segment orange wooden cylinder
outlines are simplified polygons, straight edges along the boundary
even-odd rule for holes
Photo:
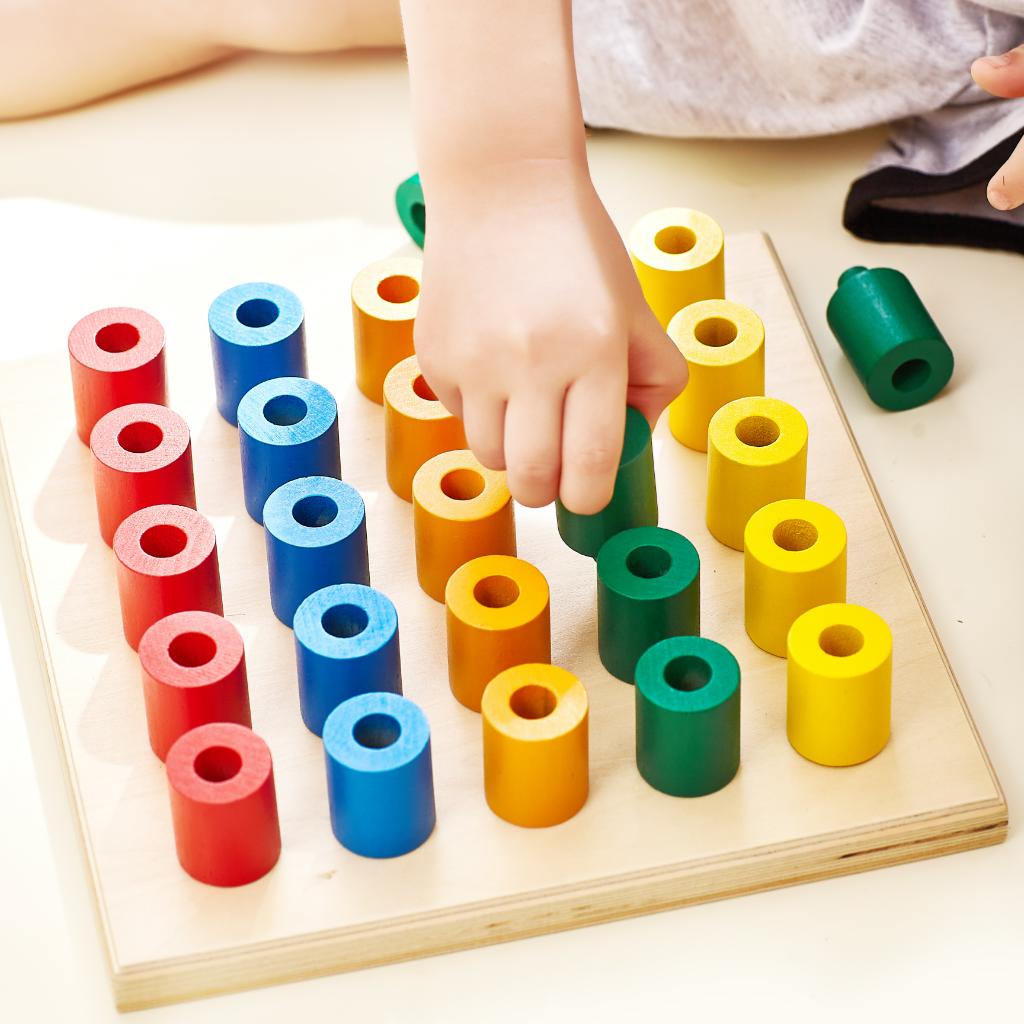
[[[410,257],[394,257],[370,264],[355,277],[351,291],[355,353],[356,384],[364,395],[380,405],[383,400],[383,386],[386,375],[394,365],[413,354],[413,329],[418,306],[422,260]]]
[[[448,666],[451,691],[458,701],[472,711],[480,711],[483,690],[492,679],[507,668],[524,663],[548,663],[551,656],[549,588],[544,575],[531,563],[506,555],[485,555],[465,563],[452,574],[446,587]]]
[[[434,456],[443,452],[466,448],[467,444],[462,421],[451,414],[436,397],[420,372],[417,357],[411,356],[397,363],[388,373],[383,384],[386,473],[389,486],[395,494],[407,501],[412,501],[412,480],[420,466]]]
[[[514,824],[527,827],[543,827],[557,824],[574,816],[585,803],[589,789],[588,697],[582,683],[565,669],[545,664],[526,664],[513,667],[496,676],[485,689],[482,701],[484,779],[486,802],[498,816]]]
[[[456,450],[435,456],[420,467],[413,480],[414,528],[418,580],[422,589],[435,600],[443,603],[448,579],[462,564],[482,555],[495,554],[516,555],[516,541],[513,508],[504,473],[484,468],[468,450]]]

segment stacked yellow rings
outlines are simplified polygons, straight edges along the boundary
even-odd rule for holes
[[[724,237],[719,224],[706,214],[688,208],[668,208],[651,212],[640,219],[629,232],[628,248],[646,300],[663,327],[685,306],[706,299],[724,298]]]
[[[838,766],[857,764],[872,758],[885,747],[891,732],[892,636],[888,626],[876,613],[857,605],[833,603],[806,611],[792,626],[788,639],[787,731],[791,746],[804,757],[821,765]]]
[[[413,330],[418,307],[422,260],[410,257],[395,257],[372,263],[354,277],[351,292],[355,354],[356,383],[364,395],[379,404],[383,402],[383,384],[388,371],[397,363],[413,354]]]
[[[549,662],[551,657],[549,590],[545,576],[529,562],[505,555],[485,555],[465,563],[450,576],[445,591],[449,680],[452,692],[458,701],[471,710],[479,712],[484,688],[499,673],[517,664]]]
[[[845,527],[838,515],[823,505],[804,499],[785,499],[765,505],[751,516],[744,531],[745,624],[748,635],[757,646],[774,655],[785,657],[787,636],[794,621],[807,610],[821,605],[846,601],[847,540]]]
[[[588,698],[582,683],[568,671],[548,664],[527,664],[513,667],[496,676],[485,689],[482,701],[484,780],[487,803],[496,815],[514,824],[527,827],[545,827],[561,823],[576,814],[586,801],[589,786],[588,745]]]
[[[712,535],[722,543],[742,551],[744,530],[751,515],[766,504],[785,498],[801,498],[805,495],[808,433],[806,422],[797,410],[780,400],[764,397],[751,397],[736,400],[722,407],[712,418],[709,428],[707,506],[707,525]]]
[[[443,406],[422,376],[416,356],[410,356],[396,364],[388,373],[383,384],[386,473],[390,489],[405,501],[412,501],[412,479],[421,465],[437,454],[467,447],[462,423]]]
[[[418,580],[422,589],[435,600],[444,602],[445,588],[452,573],[467,561],[488,554],[516,555],[516,541],[513,508],[504,473],[484,468],[467,449],[438,454],[422,465],[413,478],[414,530]]]
[[[744,306],[721,299],[711,299],[688,305],[675,314],[668,326],[668,333],[689,363],[689,379],[685,389],[669,406],[669,428],[678,442],[694,450],[707,451],[708,427],[713,414],[724,405],[738,398],[764,395],[765,376],[764,327],[756,313]]]

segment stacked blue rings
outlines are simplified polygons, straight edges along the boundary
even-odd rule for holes
[[[321,735],[328,715],[340,704],[357,695],[378,691],[401,694],[402,686],[397,613],[393,604],[385,595],[368,586],[348,583],[325,587],[306,597],[296,611],[293,624],[295,638],[300,709],[304,723],[315,735]]]
[[[235,286],[218,295],[209,308],[208,319],[212,348],[218,409],[225,420],[234,425],[237,421],[237,408],[243,396],[257,384],[273,378],[289,376],[305,377],[307,373],[304,334],[304,315],[301,303],[296,295],[282,286],[264,282],[254,282]]]
[[[344,583],[370,584],[365,509],[361,495],[351,486],[333,477],[311,476],[289,481],[275,490],[267,500],[263,512],[272,607],[278,619],[291,628],[297,607],[311,594],[331,584]]]
[[[260,383],[245,394],[238,406],[238,421],[244,497],[247,510],[255,522],[262,523],[264,506],[269,496],[284,483],[297,478],[311,476],[331,476],[341,478],[337,407],[333,396],[321,385],[302,377],[280,377]]]
[[[429,726],[421,709],[409,699],[389,693],[367,693],[340,704],[329,716],[323,733],[332,829],[339,842],[349,850],[366,857],[381,858],[399,856],[418,848],[432,833],[436,819],[432,773]]]

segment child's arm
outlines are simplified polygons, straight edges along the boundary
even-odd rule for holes
[[[1024,45],[1003,54],[980,58],[973,63],[971,72],[976,84],[997,97],[1006,98],[1024,97]],[[1010,157],[989,182],[987,193],[990,204],[998,210],[1012,210],[1024,203],[1024,142],[1021,142]]]
[[[646,306],[624,247],[590,180],[572,48],[571,0],[402,0],[412,85],[419,165],[429,205],[423,293],[416,328],[416,344],[423,371],[445,406],[463,417],[469,443],[485,466],[507,469],[511,493],[523,504],[542,505],[559,495],[570,509],[584,513],[599,511],[610,498],[622,442],[626,401],[654,419],[686,383],[686,363]]]

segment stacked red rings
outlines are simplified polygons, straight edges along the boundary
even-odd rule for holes
[[[178,611],[200,610],[222,615],[223,611],[215,533],[207,518],[193,509],[178,505],[160,504],[141,509],[126,518],[116,530],[113,543],[124,634],[129,644],[136,650],[145,631],[158,620]]]
[[[271,755],[265,741],[243,725],[219,722],[200,726],[182,735],[170,749],[166,763],[178,862],[190,876],[202,882],[219,886],[238,886],[257,880],[272,868],[280,856],[281,841]]]
[[[184,611],[162,618],[147,629],[142,638],[138,649],[142,670],[143,690],[150,743],[155,754],[163,761],[174,741],[189,730],[211,722],[232,722],[251,727],[251,719],[243,641],[236,627],[223,617],[206,611]]]
[[[195,508],[196,504],[190,436],[188,426],[179,414],[164,406],[146,402],[119,407],[105,414],[94,427],[90,441],[93,458],[94,481],[100,532],[105,542],[111,546],[116,529],[124,519],[139,509],[156,504],[173,504]]]
[[[162,325],[148,313],[137,309],[120,307],[99,310],[84,317],[70,331],[68,343],[78,436],[88,446],[93,427],[110,410],[127,404],[142,403],[165,404],[167,399],[164,354],[164,333]]]

